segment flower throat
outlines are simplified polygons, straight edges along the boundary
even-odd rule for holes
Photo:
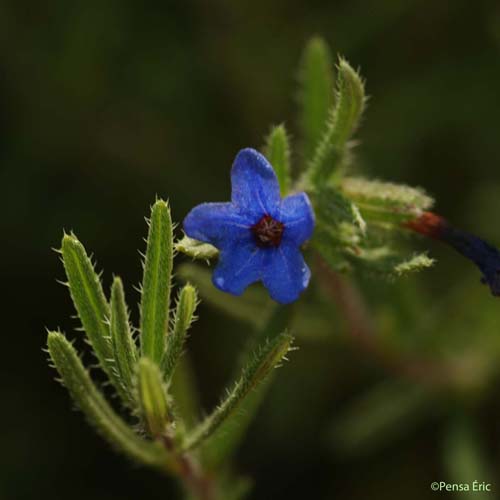
[[[285,227],[283,223],[266,214],[255,224],[250,227],[256,242],[259,247],[277,247],[280,245]]]

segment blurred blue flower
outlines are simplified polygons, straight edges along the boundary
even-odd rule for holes
[[[494,296],[500,296],[500,253],[498,249],[480,238],[464,231],[459,230],[448,225],[442,232],[441,239],[449,244],[464,256],[474,262],[481,271],[483,275],[481,280],[483,284],[487,284],[490,288],[491,292]]]
[[[272,167],[263,155],[250,148],[239,151],[231,171],[232,192],[231,203],[204,203],[193,208],[184,220],[184,230],[189,237],[214,245],[220,250],[219,261],[212,278],[214,285],[221,290],[239,296],[250,284],[261,280],[274,300],[283,304],[294,302],[308,285],[310,278],[310,271],[301,254],[300,246],[311,237],[314,227],[314,215],[308,196],[304,193],[294,194],[281,199],[277,177]]]
[[[427,211],[422,213],[419,217],[404,224],[405,227],[424,235],[443,242],[449,245],[462,255],[470,260],[479,268],[483,275],[481,279],[482,283],[489,285],[491,292],[494,296],[500,297],[500,252],[497,248],[476,236],[451,226],[448,221],[441,216],[432,212]]]

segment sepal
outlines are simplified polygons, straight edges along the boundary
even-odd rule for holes
[[[194,259],[200,259],[206,261],[208,261],[217,257],[218,257],[219,253],[218,249],[211,244],[202,242],[184,235],[184,237],[176,242],[175,246],[175,250],[184,254]]]
[[[333,106],[335,101],[334,82],[334,71],[328,46],[321,37],[313,37],[308,43],[304,50],[299,70],[299,103],[300,107],[299,122],[302,138],[302,152],[305,159],[312,158],[322,136],[324,132],[330,110]]]
[[[150,435],[158,439],[166,435],[169,418],[169,413],[166,389],[158,366],[148,358],[141,358],[138,363],[137,368],[137,396],[142,418],[146,425]]]

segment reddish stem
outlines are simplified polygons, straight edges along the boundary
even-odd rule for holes
[[[325,291],[329,294],[342,312],[346,321],[351,337],[360,348],[373,357],[389,370],[400,376],[435,386],[447,385],[454,381],[456,368],[452,365],[440,364],[427,359],[413,357],[392,351],[380,343],[380,338],[371,319],[370,314],[358,289],[344,277],[333,271],[319,256],[317,260],[318,273]]]

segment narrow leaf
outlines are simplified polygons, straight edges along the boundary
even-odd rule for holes
[[[63,385],[68,389],[72,397],[89,421],[108,443],[137,462],[164,470],[172,470],[174,466],[171,458],[164,448],[159,444],[146,441],[138,436],[113,410],[93,383],[71,343],[60,332],[48,332],[48,348],[50,356],[62,380]]]
[[[156,364],[147,358],[141,358],[138,363],[137,384],[137,396],[143,418],[151,435],[156,438],[160,438],[165,435],[169,419],[166,391],[160,371]]]
[[[290,149],[289,139],[285,127],[282,123],[280,126],[273,127],[266,140],[266,144],[264,154],[273,167],[276,173],[279,182],[281,194],[283,196],[287,195],[290,189],[291,180]]]
[[[324,132],[329,113],[334,103],[334,79],[330,53],[327,45],[321,37],[314,37],[309,42],[304,51],[299,71],[300,92],[299,96],[300,106],[300,128],[302,133],[304,158],[308,161],[312,158],[322,136]]]
[[[218,256],[219,252],[217,248],[207,243],[204,243],[197,240],[184,235],[182,239],[176,242],[175,249],[180,252],[185,254],[194,259],[199,259],[207,261],[214,258]]]
[[[240,378],[229,392],[225,400],[188,435],[183,446],[184,450],[195,448],[219,429],[222,424],[235,415],[235,411],[249,394],[258,386],[283,359],[291,347],[292,337],[284,333],[269,341],[256,351],[252,360],[245,368]]]
[[[173,330],[167,341],[167,346],[163,363],[163,371],[166,382],[170,382],[182,351],[187,332],[194,318],[194,314],[197,304],[197,293],[195,288],[191,284],[186,284],[180,292],[175,313]]]
[[[261,404],[274,377],[274,373],[270,373],[267,378],[245,397],[238,409],[238,418],[229,418],[219,428],[204,444],[202,448],[202,456],[205,463],[213,468],[217,468],[223,461],[227,461],[239,445]],[[253,362],[256,351],[261,343],[265,343],[269,339],[274,339],[280,332],[284,331],[291,320],[293,312],[291,307],[275,306],[273,313],[265,325],[252,335],[237,363],[235,379],[245,367]]]
[[[127,402],[129,406],[133,406],[133,380],[135,373],[137,357],[137,349],[130,328],[128,310],[126,305],[122,281],[118,276],[113,281],[111,292],[111,322],[110,320],[111,332],[112,348],[118,374],[128,398]]]
[[[173,261],[173,229],[169,206],[164,200],[157,200],[152,208],[144,266],[141,307],[141,344],[142,354],[155,362],[160,363],[164,354],[166,337],[168,330],[168,322],[171,286],[171,280]]]
[[[356,264],[364,270],[384,277],[390,279],[399,278],[407,275],[434,266],[435,260],[429,257],[424,253],[415,254],[409,257],[400,255],[394,250],[389,247],[377,247],[375,248],[358,248],[356,252],[348,254],[349,260],[354,264]]]
[[[418,217],[424,210],[428,210],[433,204],[433,199],[426,194],[422,189],[404,185],[352,177],[342,179],[341,186],[342,192],[356,203],[364,217],[370,221],[382,223],[394,223],[398,224]]]
[[[109,323],[110,315],[110,308],[105,297],[99,277],[95,270],[93,265],[84,248],[75,235],[69,235],[65,234],[62,240],[61,253],[72,299],[88,339],[101,366],[108,375],[119,393],[123,396],[123,388],[115,368],[111,344]]]
[[[416,254],[409,258],[400,262],[394,266],[394,272],[396,276],[400,277],[408,274],[414,272],[419,271],[434,265],[435,261],[434,259],[430,258],[424,253],[419,253],[421,254]]]
[[[309,181],[315,186],[320,186],[326,182],[334,172],[339,170],[345,158],[349,138],[355,131],[364,108],[365,100],[364,85],[359,75],[348,63],[345,59],[341,58],[338,65],[337,102],[331,111],[327,126],[310,162],[307,173]]]

